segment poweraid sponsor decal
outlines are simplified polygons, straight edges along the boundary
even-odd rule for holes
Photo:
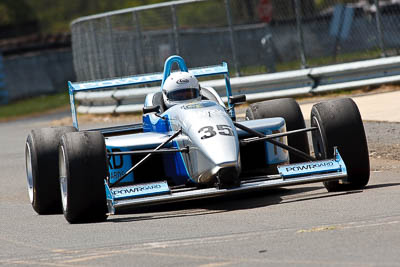
[[[328,162],[324,162],[311,164],[302,165],[298,166],[290,166],[285,168],[287,173],[292,171],[296,172],[306,170],[312,170],[317,169],[323,167],[328,167],[326,168],[332,167],[334,163],[332,161]]]
[[[342,170],[341,166],[337,161],[333,160],[328,160],[324,161],[310,162],[305,163],[288,165],[279,166],[278,169],[279,173],[284,177],[300,176],[305,175],[310,175],[320,173],[322,173],[340,171]]]
[[[116,200],[121,199],[127,198],[140,197],[152,195],[168,193],[170,192],[167,182],[163,181],[161,182],[151,183],[145,184],[141,184],[130,186],[116,188],[112,188],[111,190],[113,195]]]

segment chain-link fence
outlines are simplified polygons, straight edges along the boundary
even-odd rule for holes
[[[75,70],[78,80],[89,80],[162,71],[164,60],[172,54],[179,54],[185,59],[189,67],[217,64],[223,61],[228,62],[233,75],[245,75],[295,69],[400,54],[400,0],[371,0],[367,1],[339,0],[184,0],[116,11],[78,19],[72,23],[72,40]]]

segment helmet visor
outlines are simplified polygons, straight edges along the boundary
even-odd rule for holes
[[[173,101],[181,101],[198,98],[199,96],[199,89],[197,88],[188,88],[184,89],[181,89],[166,93],[168,100]]]

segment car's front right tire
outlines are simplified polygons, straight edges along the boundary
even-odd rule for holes
[[[107,176],[108,170],[105,142],[103,135],[99,132],[77,132],[63,135],[59,149],[59,177],[63,212],[66,219],[69,223],[80,223],[104,221],[107,217],[106,195],[104,182]]]
[[[268,100],[256,103],[250,104],[246,111],[246,119],[249,120],[269,118],[280,117],[284,118],[286,126],[286,130],[289,131],[301,129],[305,129],[305,123],[304,118],[299,105],[294,99],[290,98],[284,98],[278,99]],[[288,145],[297,149],[307,154],[310,154],[308,140],[306,131],[298,134],[288,136]],[[300,157],[295,154],[289,151],[290,159],[290,163],[296,163],[305,161],[305,159]]]
[[[58,181],[58,148],[61,137],[64,133],[77,131],[74,127],[67,126],[65,127],[59,127],[35,129],[30,132],[27,138],[25,148],[25,158],[27,179],[29,198],[33,208],[39,215],[50,214],[62,213],[61,204],[60,191]]]

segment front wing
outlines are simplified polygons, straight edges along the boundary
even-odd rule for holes
[[[175,189],[169,187],[166,181],[128,186],[114,187],[111,189],[105,181],[107,204],[110,215],[120,208],[135,207],[159,204],[221,196],[235,193],[246,192],[271,188],[304,184],[327,181],[340,180],[345,180],[347,177],[347,172],[345,164],[336,148],[335,149],[334,159],[300,163],[296,164],[284,165],[278,167],[279,174],[255,177],[253,179],[242,181],[239,187],[231,188],[208,188],[204,189],[190,188],[181,188]]]

